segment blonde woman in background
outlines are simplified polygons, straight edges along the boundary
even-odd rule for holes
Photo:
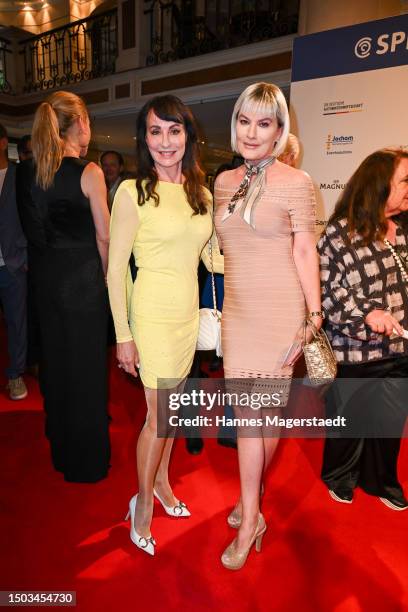
[[[72,93],[60,91],[53,94],[39,106],[35,115],[32,136],[34,164],[25,161],[19,168],[17,198],[23,225],[31,251],[31,265],[37,289],[36,299],[40,324],[42,357],[41,368],[41,385],[46,416],[46,434],[50,441],[52,462],[56,470],[61,471],[68,482],[95,482],[107,476],[109,464],[110,448],[108,431],[106,342],[107,326],[107,294],[105,281],[109,239],[109,215],[105,183],[102,171],[97,165],[79,158],[87,149],[91,134],[87,109],[82,99]]]
[[[289,133],[285,148],[279,157],[278,156],[279,161],[292,167],[295,168],[297,167],[297,163],[300,155],[300,146],[298,138],[293,134]]]

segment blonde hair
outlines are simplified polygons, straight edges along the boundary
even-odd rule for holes
[[[290,126],[288,109],[285,98],[280,88],[273,84],[264,82],[260,82],[249,86],[241,93],[234,107],[231,122],[231,144],[232,150],[238,153],[236,138],[236,125],[238,117],[241,112],[252,112],[259,113],[277,120],[278,126],[282,128],[282,133],[276,144],[273,153],[276,157],[282,153],[286,145]]]
[[[300,153],[300,146],[298,138],[293,134],[289,132],[286,145],[283,151],[280,156],[280,161],[285,161],[282,158],[289,156],[294,163],[296,162],[299,157]]]
[[[85,103],[78,95],[64,91],[60,91],[52,94],[39,106],[35,114],[32,133],[32,144],[33,156],[36,167],[36,182],[44,191],[52,185],[54,177],[60,166],[64,155],[64,138],[67,131],[78,117],[87,117],[88,115]]]

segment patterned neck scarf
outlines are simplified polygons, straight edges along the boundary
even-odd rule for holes
[[[222,219],[223,222],[235,212],[240,211],[241,218],[255,230],[254,213],[265,183],[265,171],[267,167],[275,162],[276,157],[271,157],[264,160],[257,165],[251,164],[247,161],[244,162],[247,169],[244,177],[237,191],[233,196],[229,205]],[[251,182],[252,177],[256,178]]]

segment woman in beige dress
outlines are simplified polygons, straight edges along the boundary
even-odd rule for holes
[[[290,351],[307,314],[311,317],[316,327],[320,328],[322,321],[318,260],[315,241],[315,200],[312,182],[306,173],[279,162],[277,158],[284,150],[289,131],[289,117],[285,99],[279,88],[272,84],[258,83],[248,87],[240,96],[234,108],[232,119],[232,148],[244,158],[245,164],[234,170],[222,173],[216,181],[215,190],[216,212],[215,219],[216,229],[224,254],[225,276],[225,298],[223,312],[222,333],[225,379],[241,379],[244,389],[246,380],[256,379],[253,387],[271,391],[285,385],[288,392],[294,363],[302,349]],[[222,555],[222,564],[229,569],[238,569],[243,566],[254,541],[258,551],[267,526],[260,511],[260,493],[262,473],[270,462],[277,445],[277,437],[263,437],[263,429],[259,428],[252,433],[242,432],[238,437],[238,451],[241,487],[241,498],[228,519],[230,525],[239,528],[237,536]]]

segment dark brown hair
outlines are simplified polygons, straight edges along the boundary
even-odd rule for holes
[[[342,195],[337,202],[335,209],[329,220],[329,224],[342,218],[347,218],[349,240],[357,232],[362,238],[363,244],[367,245],[376,240],[382,240],[387,232],[387,220],[385,216],[385,206],[390,194],[392,177],[401,159],[408,158],[408,152],[396,149],[381,149],[368,156],[360,165],[349,180]],[[404,213],[403,218],[405,226],[406,221]]]
[[[198,138],[198,132],[195,120],[189,108],[178,98],[172,95],[165,95],[156,97],[147,102],[140,111],[138,115],[136,129],[136,160],[137,164],[136,179],[136,186],[138,194],[138,204],[143,205],[148,199],[152,198],[157,206],[159,202],[159,195],[155,190],[158,181],[158,177],[153,160],[146,142],[147,116],[151,109],[156,116],[165,121],[169,121],[183,125],[187,135],[185,153],[182,160],[182,172],[185,178],[184,187],[188,202],[195,214],[207,214],[208,201],[203,190],[204,174],[199,163]]]

